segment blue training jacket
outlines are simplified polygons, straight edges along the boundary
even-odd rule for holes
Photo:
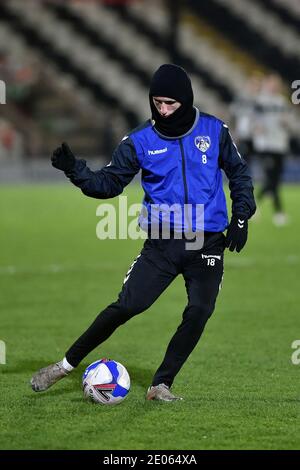
[[[93,171],[88,168],[85,160],[76,159],[75,167],[66,174],[75,185],[79,187],[87,196],[103,199],[111,198],[120,194],[141,168],[142,172],[142,184],[145,194],[139,224],[143,230],[149,229],[149,224],[164,220],[165,217],[171,220],[171,228],[175,231],[186,231],[203,229],[208,232],[222,232],[228,227],[228,220],[225,196],[223,191],[222,174],[223,169],[228,179],[232,204],[232,213],[249,219],[255,211],[252,180],[246,163],[239,153],[226,125],[216,117],[201,112],[197,110],[195,123],[188,133],[178,138],[170,138],[160,135],[153,126],[153,122],[149,120],[125,137],[114,152],[110,164],[97,171]],[[201,222],[201,207],[204,207],[204,227]],[[160,212],[152,209],[165,205]],[[167,211],[166,207],[171,207],[171,211]]]

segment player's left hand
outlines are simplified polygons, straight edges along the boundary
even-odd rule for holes
[[[248,220],[245,216],[237,215],[233,215],[227,231],[225,242],[225,247],[229,248],[230,251],[235,251],[240,252],[245,245],[247,240],[248,230]]]

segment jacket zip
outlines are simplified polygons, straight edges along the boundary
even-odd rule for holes
[[[188,205],[188,189],[186,175],[185,156],[183,144],[181,139],[179,139],[181,155],[182,157],[182,171],[184,187],[184,195],[185,193],[184,202],[184,223],[188,225],[184,227],[184,231],[187,232],[191,232],[192,230],[192,224],[189,215],[188,208],[187,203]]]
[[[185,204],[188,204],[188,190],[186,177],[185,160],[185,155],[182,141],[183,140],[179,139],[181,153],[182,159],[182,171],[184,188],[184,192],[185,196],[184,201]]]

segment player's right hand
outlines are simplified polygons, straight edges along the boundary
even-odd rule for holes
[[[66,143],[62,143],[62,145],[55,150],[54,151],[51,158],[52,164],[54,167],[63,171],[70,171],[75,165],[76,159],[69,147]]]

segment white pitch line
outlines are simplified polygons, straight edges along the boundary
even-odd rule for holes
[[[0,275],[30,274],[48,274],[46,273],[54,274],[68,272],[88,271],[95,270],[112,269],[112,264],[104,264],[99,262],[99,264],[87,265],[81,265],[79,264],[71,266],[60,264],[52,264],[34,268],[27,266],[7,265],[9,266],[0,266]],[[227,258],[225,255],[225,266],[246,268],[251,266],[252,267],[258,266],[262,264],[279,264],[284,263],[290,265],[295,265],[300,263],[300,256],[292,254],[284,257],[277,256],[275,257],[271,256],[247,257],[233,257]]]
[[[23,266],[19,267],[20,266],[0,266],[0,275],[4,275],[27,274],[54,274],[67,272],[71,272],[104,269],[108,269],[108,265],[104,265],[99,263],[99,265],[80,265],[68,266],[56,264],[40,267],[35,268]]]

